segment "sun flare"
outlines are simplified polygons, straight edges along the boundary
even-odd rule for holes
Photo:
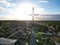
[[[24,3],[22,4],[17,7],[15,13],[16,11],[15,15],[17,15],[17,19],[26,20],[31,20],[31,16],[28,14],[32,14],[32,7],[35,5],[27,3]]]
[[[9,14],[13,15],[8,17],[11,17],[11,20],[13,18],[17,20],[32,20],[32,15],[28,15],[31,14],[32,14],[32,7],[34,7],[35,11],[34,9],[35,14],[37,14],[42,13],[44,9],[43,8],[39,8],[39,7],[31,3],[21,3],[16,7],[15,12],[14,10],[12,14],[12,12]]]

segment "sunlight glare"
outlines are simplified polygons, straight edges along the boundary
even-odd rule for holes
[[[20,5],[16,8],[15,14],[18,20],[21,20],[19,19],[24,20],[31,20],[31,16],[28,14],[32,14],[32,7],[35,5],[27,3],[24,3]]]
[[[28,15],[31,14],[32,14],[32,8],[33,6],[35,10],[33,11],[38,14],[43,12],[45,10],[43,8],[39,8],[39,7],[31,3],[20,3],[16,8],[14,12],[13,10],[13,14],[9,13],[12,15],[11,17],[17,20],[32,20],[32,15]],[[12,12],[12,11],[11,10],[11,12]],[[9,17],[10,17],[10,16],[9,15]]]

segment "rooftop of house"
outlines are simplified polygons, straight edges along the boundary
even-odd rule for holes
[[[11,44],[16,42],[17,40],[10,39],[4,38],[0,38],[0,44]]]

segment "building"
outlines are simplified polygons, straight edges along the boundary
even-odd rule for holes
[[[0,38],[0,45],[15,45],[15,44],[17,40],[8,39],[4,38]]]

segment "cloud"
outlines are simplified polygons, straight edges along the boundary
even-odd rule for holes
[[[9,7],[16,6],[16,4],[12,3],[7,0],[0,0],[0,4],[1,4],[6,7]]]
[[[8,12],[12,10],[14,6],[15,8],[16,4],[15,3],[11,3],[7,1],[9,0],[0,0],[0,15],[4,15],[3,14],[5,15],[7,13],[8,15]]]
[[[6,12],[8,11],[4,8],[2,6],[1,8],[0,6],[0,11],[1,13]]]
[[[4,9],[0,7],[0,11],[1,13]]]
[[[5,16],[0,16],[2,17],[1,20],[2,18],[5,19],[3,18],[8,19],[21,20],[26,20],[24,19],[28,20],[31,20],[31,16],[28,15],[31,14],[32,14],[32,7],[34,6],[35,11],[34,12],[34,13],[39,14],[43,13],[44,12],[44,8],[40,8],[36,5],[32,3],[19,3],[21,4],[17,5],[15,10],[9,9],[7,10],[8,14]]]
[[[49,0],[40,0],[40,2],[45,3],[49,2],[47,1]]]
[[[44,8],[38,7],[38,5],[34,3],[30,2],[28,2],[33,0],[21,0],[23,2],[17,3],[17,4],[16,3],[12,3],[6,0],[0,0],[0,5],[2,4],[3,6],[5,6],[5,7],[0,6],[0,12],[6,12],[7,14],[5,14],[4,15],[2,14],[2,15],[0,14],[0,20],[31,20],[32,19],[32,16],[29,15],[29,14],[32,14],[32,7],[34,7],[34,12],[35,14],[47,14],[47,13],[45,13],[45,9]],[[40,19],[47,19],[48,20],[48,19],[53,19],[52,16],[48,17],[47,16],[43,17],[43,16],[38,17],[38,16],[34,18],[36,18],[40,20]],[[48,0],[39,0],[41,2],[45,3],[48,2]],[[59,13],[60,14],[59,12],[56,12],[57,15]],[[54,13],[48,13],[48,14],[54,14]],[[11,7],[14,7],[14,9],[12,8]],[[25,1],[27,1],[26,3]],[[12,0],[9,0],[12,1]],[[7,8],[10,7],[10,8]],[[6,8],[5,8],[6,7]],[[56,18],[55,19],[56,19]]]

